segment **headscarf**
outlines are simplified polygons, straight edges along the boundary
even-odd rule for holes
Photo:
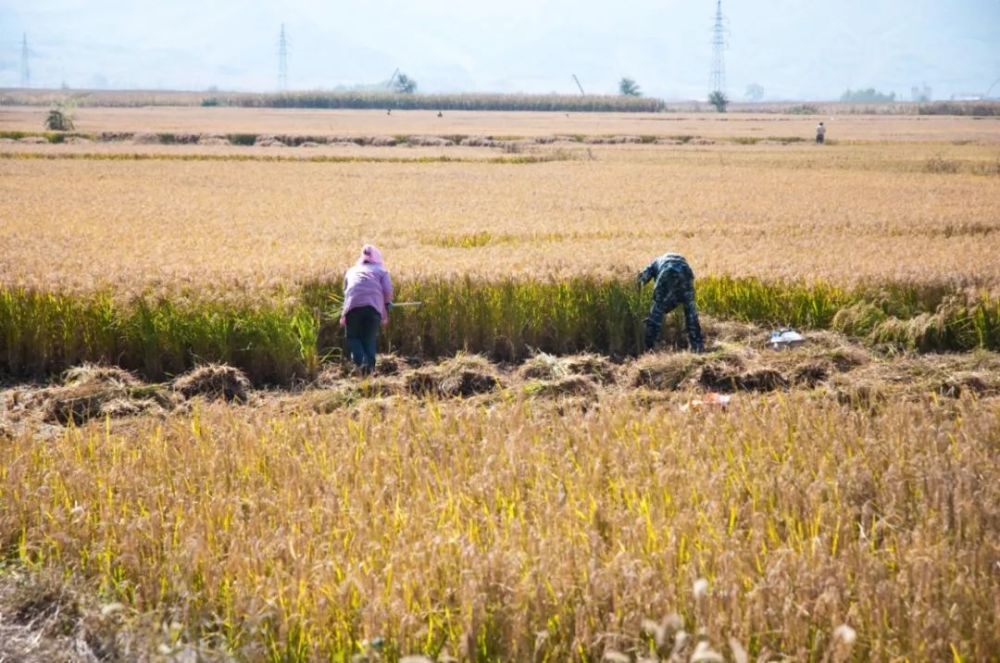
[[[379,249],[372,245],[368,244],[363,246],[357,265],[368,264],[383,265],[383,257]]]

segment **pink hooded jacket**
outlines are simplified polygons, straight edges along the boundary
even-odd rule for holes
[[[381,252],[373,245],[365,245],[356,264],[347,270],[344,281],[344,303],[340,320],[341,326],[346,326],[346,314],[352,309],[365,306],[372,306],[380,313],[382,326],[388,324],[388,305],[393,299],[393,290],[389,272],[385,268]]]

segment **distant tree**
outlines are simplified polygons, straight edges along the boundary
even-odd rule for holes
[[[745,95],[750,101],[759,102],[764,96],[764,89],[760,84],[753,83],[748,85],[746,89]]]
[[[74,129],[73,114],[74,105],[72,101],[67,101],[63,102],[57,102],[54,107],[50,110],[44,122],[45,128],[50,131],[71,131]]]
[[[872,102],[876,103],[893,102],[896,97],[895,93],[883,93],[873,88],[860,90],[846,90],[841,96],[841,101],[846,102]]]
[[[634,79],[627,77],[623,77],[618,83],[619,95],[636,97],[643,96],[640,87]]]
[[[393,82],[393,88],[395,92],[405,94],[410,94],[415,92],[417,88],[417,82],[403,73],[400,73]]]
[[[708,98],[708,102],[720,113],[725,113],[729,104],[729,100],[723,91],[713,91]]]
[[[922,87],[914,86],[911,89],[911,96],[913,101],[920,102],[927,102],[931,100],[932,96],[932,89],[925,82]]]

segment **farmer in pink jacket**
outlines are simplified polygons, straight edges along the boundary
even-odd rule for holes
[[[381,252],[373,245],[365,245],[356,264],[346,271],[344,283],[344,304],[340,324],[346,328],[347,348],[351,358],[363,374],[369,374],[375,369],[376,343],[380,325],[388,325],[388,307],[392,305],[393,291],[390,276],[384,265]]]

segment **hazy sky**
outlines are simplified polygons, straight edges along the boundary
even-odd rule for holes
[[[577,92],[570,74],[577,74],[588,93],[613,93],[621,76],[635,77],[645,93],[670,99],[705,97],[709,79],[714,0],[626,0],[618,2],[587,0],[504,0],[486,3],[454,0],[291,0],[285,3],[245,0],[0,0],[0,87],[16,87],[20,84],[21,35],[26,32],[32,53],[29,62],[33,87],[79,87],[272,90],[277,86],[279,28],[284,21],[289,39],[289,88],[310,89],[375,83],[388,79],[396,66],[418,81],[420,91]],[[722,0],[729,30],[726,58],[727,88],[732,99],[742,99],[749,84],[757,82],[771,99],[831,99],[848,89],[874,87],[909,99],[911,86],[927,83],[937,99],[963,93],[983,93],[1000,75],[1000,0],[840,0]]]

